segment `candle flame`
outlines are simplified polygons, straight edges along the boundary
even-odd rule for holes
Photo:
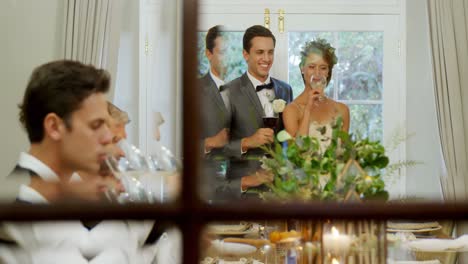
[[[338,229],[333,226],[331,230],[333,236],[339,236],[339,232]]]
[[[332,260],[332,264],[340,264],[340,262],[334,258]]]

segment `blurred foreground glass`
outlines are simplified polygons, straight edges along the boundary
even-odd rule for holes
[[[139,149],[125,140],[121,140],[118,145],[126,155],[119,159],[109,155],[106,162],[112,172],[121,182],[126,192],[121,193],[117,198],[118,203],[135,202],[151,203],[160,202],[169,202],[174,200],[179,193],[180,185],[180,175],[181,167],[180,163],[168,149],[162,146],[158,150],[154,155],[148,156],[143,155]]]
[[[48,221],[0,222],[0,227],[2,242],[0,246],[0,263],[17,264],[50,263],[88,263],[88,259],[92,259],[89,263],[181,263],[182,249],[182,235],[179,229],[173,223],[167,222],[162,225],[162,221],[146,220],[138,220],[106,219],[101,221],[72,220],[62,221]],[[106,217],[101,214],[97,217]]]

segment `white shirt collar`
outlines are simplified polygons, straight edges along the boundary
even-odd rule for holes
[[[269,84],[271,81],[270,75],[268,75],[267,80],[266,78],[265,82],[262,82],[257,79],[247,71],[247,75],[253,85],[253,86],[255,90],[258,85],[267,84]]]
[[[28,169],[36,173],[39,177],[45,181],[54,182],[58,182],[59,178],[53,170],[41,161],[29,153],[21,152],[18,161],[18,165],[23,168]],[[47,199],[34,189],[26,185],[21,185],[19,190],[18,197],[19,200],[35,203],[47,204],[48,203]]]
[[[211,68],[209,72],[212,79],[215,83],[219,91],[220,86],[224,85],[225,83],[225,82],[216,76],[214,74],[211,70]]]
[[[24,184],[20,186],[19,192],[17,197],[19,200],[34,203],[47,204],[50,202],[38,192],[34,189]]]
[[[51,181],[56,182],[60,181],[60,180],[56,173],[49,167],[41,161],[29,153],[21,152],[18,160],[18,164],[20,167],[34,171],[39,177],[45,181]]]

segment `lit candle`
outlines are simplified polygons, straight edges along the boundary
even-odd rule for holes
[[[323,247],[326,253],[327,252],[328,252],[336,254],[344,254],[348,253],[350,247],[351,241],[350,237],[346,235],[340,234],[338,230],[333,226],[331,230],[331,233],[325,234],[323,236]]]
[[[340,264],[340,262],[334,258],[333,258],[331,263],[334,264]]]

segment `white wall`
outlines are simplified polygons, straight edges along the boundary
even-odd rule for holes
[[[117,71],[113,79],[115,83],[115,91],[113,101],[119,107],[128,112],[132,121],[127,127],[130,142],[144,149],[151,146],[156,142],[151,138],[154,131],[151,116],[153,111],[163,112],[166,121],[162,128],[162,144],[176,152],[176,136],[182,129],[175,123],[182,118],[177,118],[177,97],[181,97],[177,73],[178,62],[176,58],[178,27],[177,1],[167,0],[121,0],[121,32]],[[2,85],[1,109],[0,113],[4,126],[1,139],[0,177],[6,175],[13,167],[20,151],[28,149],[28,140],[18,121],[18,104],[22,98],[27,81],[34,67],[46,62],[63,57],[63,22],[64,0],[0,0],[0,33],[2,37],[0,44],[0,78]],[[147,70],[146,75],[153,75],[151,84],[140,81],[141,73],[140,60],[146,59],[141,55],[143,44],[142,24],[151,27],[151,39],[152,59],[157,59]],[[140,15],[140,9],[150,12],[151,17]],[[141,98],[141,90],[145,90],[145,96]],[[141,136],[141,131],[145,131],[145,137]]]
[[[180,158],[180,134],[182,130],[180,123],[181,118],[179,100],[182,95],[180,91],[180,61],[182,57],[179,49],[180,41],[178,37],[181,28],[178,5],[181,1],[171,0],[142,0],[140,8],[140,97],[139,105],[140,109],[139,139],[140,147],[147,154],[155,154],[161,144],[171,150],[176,156]],[[155,112],[161,112],[165,122],[160,126],[160,141],[156,141],[155,132],[156,125],[155,118]],[[148,51],[146,53],[143,48],[147,43]]]
[[[426,0],[408,0],[406,5],[407,11],[407,73],[407,132],[416,134],[407,141],[407,159],[421,161],[425,163],[414,167],[407,168],[407,196],[420,197],[435,199],[440,199],[441,195],[439,177],[442,164],[442,160],[440,152],[440,142],[438,134],[437,121],[435,106],[434,91],[432,80],[432,76],[427,11]]]
[[[181,97],[177,69],[180,57],[177,53],[177,36],[179,26],[177,12],[177,1],[171,0],[133,0],[131,1],[123,1],[121,34],[116,82],[116,88],[113,100],[116,105],[128,112],[132,121],[127,127],[129,141],[140,148],[145,153],[153,155],[158,144],[162,144],[178,155],[178,147],[177,137],[182,130],[177,122],[182,119],[179,117],[177,99]],[[164,124],[160,128],[161,139],[158,143],[154,137],[155,131],[154,112],[161,112],[165,120]]]
[[[168,148],[179,157],[180,154],[177,143],[177,136],[181,134],[182,128],[176,123],[182,119],[178,110],[177,99],[182,96],[179,85],[177,69],[179,61],[183,57],[177,54],[178,43],[177,42],[177,31],[181,29],[177,14],[177,1],[173,0],[163,0],[154,14],[148,14],[148,21],[152,21],[149,31],[153,33],[150,42],[153,48],[150,58],[152,66],[150,67],[153,76],[149,82],[147,98],[148,124],[147,130],[149,133],[146,138],[147,150],[148,154],[154,154],[157,149],[158,144],[162,144]],[[160,142],[156,141],[154,136],[156,124],[152,114],[160,111],[166,121],[160,127],[160,131],[161,135]]]
[[[138,105],[139,87],[139,1],[132,0],[130,1],[121,1],[122,4],[120,45],[118,58],[117,73],[114,78],[115,82],[115,89],[113,101],[117,106],[128,113],[131,120],[131,124],[127,125],[128,140],[135,145],[139,145],[138,139],[139,117],[138,119],[139,109]]]
[[[60,58],[62,54],[63,24],[63,0],[15,0],[1,0],[0,5],[0,34],[1,38],[0,45],[0,79],[2,96],[0,98],[0,119],[2,123],[2,133],[0,139],[0,178],[8,174],[14,166],[20,151],[26,150],[29,145],[26,134],[22,129],[18,120],[19,111],[17,105],[21,100],[29,77],[33,69],[37,66],[48,61]]]

